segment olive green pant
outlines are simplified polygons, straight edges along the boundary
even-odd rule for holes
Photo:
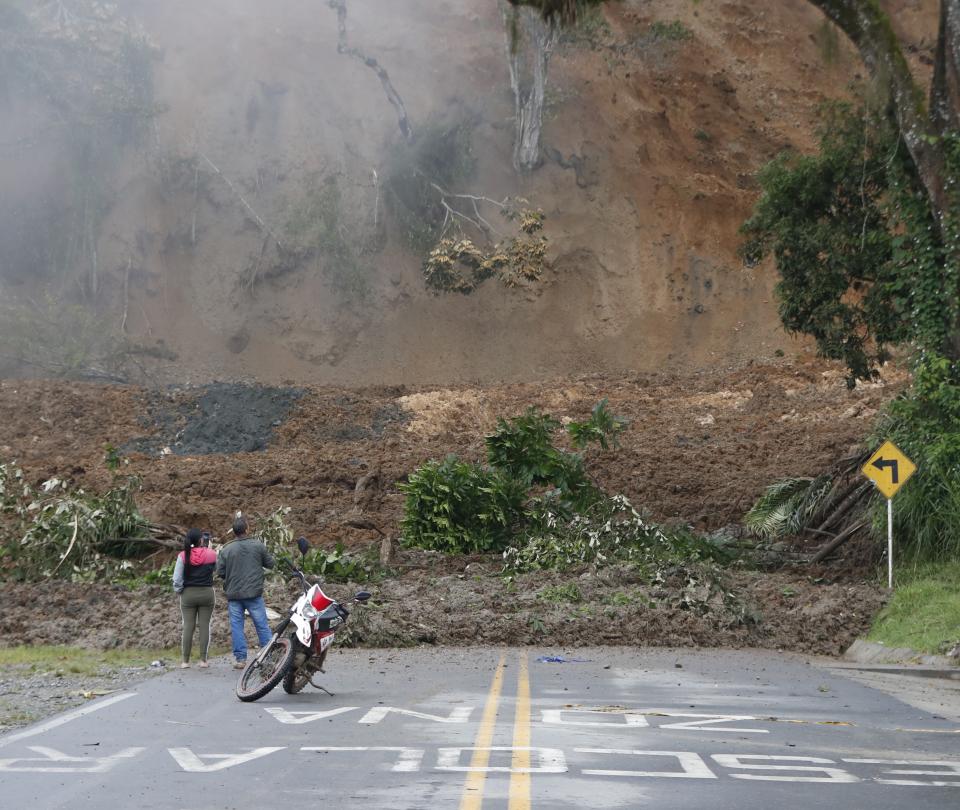
[[[213,587],[186,587],[180,596],[180,603],[183,620],[182,651],[182,662],[189,662],[191,653],[193,636],[195,628],[199,625],[199,637],[200,659],[205,662],[208,656],[210,640],[210,628],[215,602],[215,596]]]

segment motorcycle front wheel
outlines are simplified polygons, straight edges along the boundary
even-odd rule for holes
[[[284,636],[274,640],[258,663],[259,655],[252,658],[238,680],[236,694],[241,701],[248,702],[256,701],[272,690],[284,677],[291,665],[294,655],[294,646],[291,638]]]

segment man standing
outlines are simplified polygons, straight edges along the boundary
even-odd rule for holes
[[[244,633],[244,611],[248,612],[255,626],[261,648],[272,639],[272,633],[268,625],[263,595],[264,568],[274,568],[275,560],[258,537],[247,537],[248,525],[239,512],[233,524],[234,541],[223,548],[217,559],[216,573],[224,582],[224,589],[228,604],[235,668],[242,669],[246,665],[247,645]]]

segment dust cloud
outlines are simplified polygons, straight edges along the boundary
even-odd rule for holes
[[[694,80],[707,58],[720,75],[736,60],[712,34],[740,12],[730,8],[698,21],[679,0],[664,3],[663,13],[687,19],[698,39],[696,53],[651,45],[642,3],[614,4],[582,31],[550,37],[540,165],[518,172],[516,84],[507,48],[510,27],[497,0],[289,0],[278,6],[251,0],[0,1],[0,373],[157,383],[204,383],[219,379],[342,384],[488,381],[656,366],[669,358],[697,364],[773,351],[783,343],[769,299],[771,279],[744,274],[735,262],[736,228],[752,197],[735,180],[750,169],[750,143],[715,158],[695,209],[679,190],[693,170],[706,171],[689,118],[714,90],[687,99],[667,87]],[[494,245],[510,238],[516,226],[501,215],[501,201],[518,197],[545,214],[548,273],[517,291],[492,283],[467,296],[434,295],[423,285],[423,260],[443,235]],[[770,112],[719,108],[714,128],[769,143],[749,122]],[[797,10],[783,15],[797,31],[814,20]],[[793,85],[794,75],[766,76],[770,86]],[[664,94],[674,97],[670,116],[658,113]],[[714,94],[729,107],[730,81]]]

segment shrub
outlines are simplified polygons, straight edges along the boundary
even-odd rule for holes
[[[581,454],[560,450],[552,442],[562,423],[532,406],[521,415],[508,420],[499,418],[495,432],[485,438],[489,467],[465,462],[452,456],[442,463],[430,462],[420,467],[400,489],[406,494],[403,534],[406,544],[453,552],[501,551],[522,531],[531,531],[545,522],[543,504],[549,504],[551,519],[568,521],[605,498],[602,492],[587,475]],[[566,428],[575,445],[582,448],[594,441],[605,449],[615,444],[625,422],[608,412],[606,400],[599,402],[586,422],[571,422]],[[534,493],[541,494],[531,502],[532,508],[524,506]]]
[[[575,446],[582,449],[592,442],[596,442],[603,450],[608,450],[612,446],[616,448],[619,444],[619,435],[625,428],[627,423],[625,419],[611,414],[607,407],[609,401],[605,398],[597,403],[592,410],[590,418],[587,422],[581,423],[573,421],[568,424],[567,430]]]
[[[430,461],[418,468],[400,488],[406,496],[402,526],[404,542],[409,545],[450,552],[480,552],[503,549],[509,542],[515,526],[520,522],[526,490],[524,485],[504,472],[463,461],[453,455],[441,462]]]

